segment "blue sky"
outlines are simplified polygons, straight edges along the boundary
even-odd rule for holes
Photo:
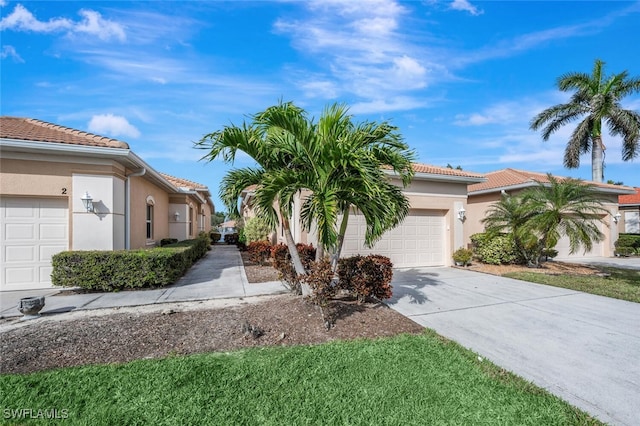
[[[208,163],[198,160],[204,152],[193,149],[193,142],[229,123],[240,124],[248,116],[282,100],[294,102],[316,118],[328,103],[346,102],[357,120],[390,120],[417,152],[420,162],[443,166],[449,164],[482,173],[509,167],[591,179],[590,155],[583,156],[580,169],[569,170],[562,167],[563,149],[573,126],[563,128],[547,142],[529,128],[529,120],[544,108],[566,101],[567,95],[556,91],[555,78],[568,71],[590,72],[595,58],[605,61],[608,74],[627,70],[631,76],[640,76],[640,2],[611,1],[435,1],[345,0],[257,2],[158,1],[66,2],[55,1],[19,2],[1,0],[1,115],[35,118],[127,141],[133,150],[157,170],[208,185],[219,209],[218,184],[230,166],[218,161]],[[620,140],[606,136],[606,178],[640,187],[640,158],[624,163],[621,158]],[[640,111],[640,96],[635,95],[624,102],[624,107]],[[238,158],[236,166],[248,165],[247,158]]]

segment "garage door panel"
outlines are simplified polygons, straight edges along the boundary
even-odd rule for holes
[[[364,248],[364,234],[366,226],[363,216],[356,214],[350,216],[342,254],[347,257],[356,254],[366,255],[371,254],[379,254],[389,257],[395,267],[436,266],[444,265],[443,241],[444,235],[444,218],[442,212],[425,210],[412,210],[402,224],[385,234],[379,242],[371,249]]]
[[[37,260],[36,252],[37,253],[36,247],[32,246],[13,246],[5,248],[5,263],[18,262],[33,262]]]
[[[66,238],[67,230],[66,224],[41,224],[39,230],[40,240],[62,240]]]
[[[51,258],[54,254],[68,249],[68,199],[9,198],[0,199],[0,213],[3,223],[3,230],[0,240],[2,259],[0,266],[0,291],[20,290],[50,287]]]
[[[4,239],[7,241],[18,241],[35,240],[36,236],[36,224],[24,224],[6,223],[5,228]]]

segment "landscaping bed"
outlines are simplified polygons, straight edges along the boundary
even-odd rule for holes
[[[353,300],[336,300],[329,306],[336,324],[327,332],[323,318],[318,308],[292,295],[262,298],[260,302],[242,301],[240,305],[214,309],[207,308],[207,302],[157,305],[142,307],[75,312],[20,323],[17,319],[0,321],[0,350],[2,354],[1,373],[25,373],[56,368],[92,364],[120,363],[145,358],[160,358],[173,355],[223,351],[260,346],[314,344],[340,339],[371,338],[407,333],[420,333],[424,328],[382,304],[374,303],[358,305]],[[265,334],[254,338],[248,328],[259,329]]]

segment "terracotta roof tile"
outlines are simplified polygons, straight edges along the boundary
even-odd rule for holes
[[[430,165],[418,163],[413,163],[412,165],[415,172],[418,173],[435,174],[442,175],[463,177],[478,178],[482,178],[485,176],[483,174],[461,170],[450,168]]]
[[[545,183],[549,181],[546,173],[525,171],[508,168],[491,172],[485,174],[488,181],[469,185],[467,190],[471,194],[480,191],[486,191],[494,189],[497,191],[508,187],[534,185],[538,182]],[[630,187],[587,181],[586,182],[594,185],[598,188],[620,190],[628,190]],[[555,176],[561,179],[568,179],[567,177]]]
[[[636,205],[640,204],[640,187],[636,187],[635,190],[635,194],[627,195],[620,195],[619,198],[619,204],[622,205]]]
[[[159,173],[173,185],[180,188],[188,188],[191,190],[195,190],[199,189],[208,190],[207,186],[203,185],[199,183],[188,180],[187,179],[179,178],[167,174]]]
[[[99,147],[129,149],[129,144],[118,140],[58,125],[35,119],[2,116],[0,119],[0,138],[30,141],[44,142]]]

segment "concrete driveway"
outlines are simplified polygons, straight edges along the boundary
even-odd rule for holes
[[[640,304],[633,303],[584,293],[452,268],[397,269],[394,273],[393,287],[394,297],[388,302],[389,306],[420,324],[469,348],[499,365],[535,383],[574,405],[611,424],[640,425]]]

